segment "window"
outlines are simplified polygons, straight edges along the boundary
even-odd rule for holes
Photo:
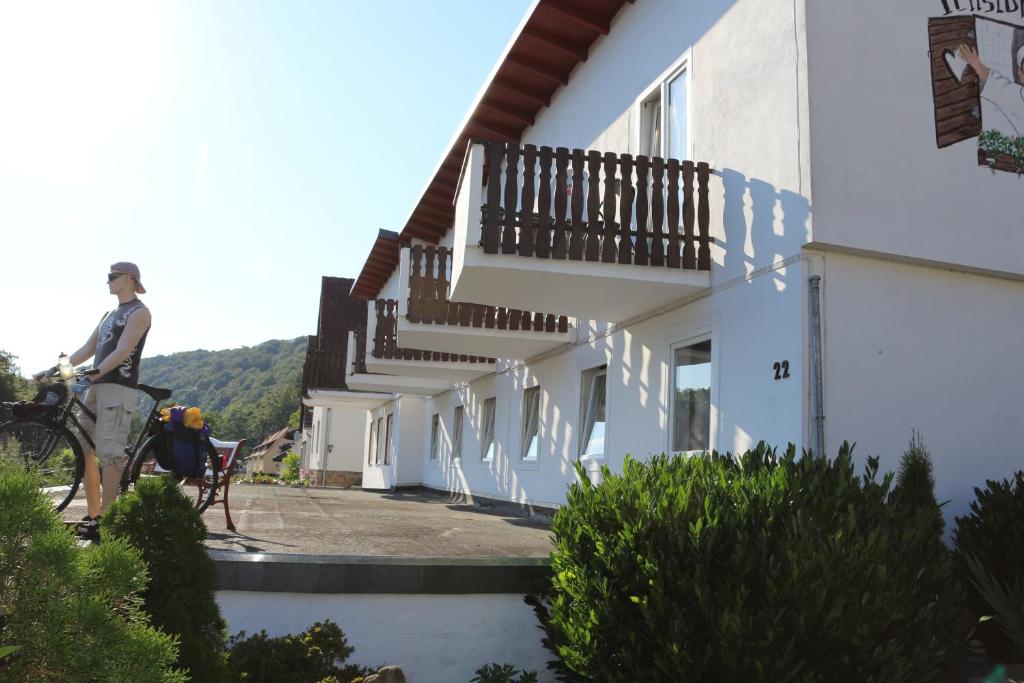
[[[526,389],[524,393],[523,404],[522,455],[522,461],[536,461],[538,456],[538,434],[540,399],[540,386],[535,386]]]
[[[440,436],[440,423],[439,414],[432,414],[431,431],[430,460],[436,460],[439,458]]]
[[[376,454],[376,437],[377,439],[376,421],[371,419],[369,440],[367,448],[368,455],[367,456],[367,464],[373,464],[373,461]]]
[[[648,96],[641,101],[639,118],[640,124],[639,150],[641,154],[684,160],[689,157],[689,133],[688,116],[689,82],[688,70],[685,65],[652,88]]]
[[[382,430],[383,418],[378,418],[376,422],[376,437],[374,443],[374,464],[378,465],[381,464],[381,457],[380,444],[379,442],[382,435]]]
[[[580,458],[599,458],[604,456],[606,421],[606,380],[607,370],[605,366],[584,371],[581,384],[581,409],[579,453]]]
[[[455,406],[453,420],[453,451],[452,455],[453,459],[461,459],[462,453],[463,430],[464,410],[464,406]]]
[[[674,401],[673,406],[672,451],[677,452],[709,450],[711,390],[711,341],[707,340],[692,345],[676,348],[673,353],[674,370],[673,381]]]
[[[482,461],[491,463],[494,459],[495,444],[494,446],[494,433],[496,405],[496,397],[486,398],[483,405],[482,428],[481,457]]]
[[[386,425],[384,449],[384,455],[383,464],[388,466],[390,459],[392,423],[393,414],[388,414],[386,420]]]

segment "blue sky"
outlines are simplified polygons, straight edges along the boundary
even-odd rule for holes
[[[24,374],[52,365],[59,352],[77,349],[115,299],[106,293],[105,274],[113,261],[130,260],[140,264],[154,321],[145,355],[196,349],[228,348],[314,333],[321,275],[356,276],[378,228],[400,229],[464,114],[531,2],[527,0],[400,2],[195,2],[5,3],[0,6],[0,220],[4,256],[0,287],[6,310],[0,328],[0,347],[17,355]]]

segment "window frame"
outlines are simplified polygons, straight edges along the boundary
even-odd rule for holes
[[[433,413],[431,419],[431,436],[430,451],[428,457],[430,462],[440,462],[441,421],[439,413]]]
[[[693,129],[692,49],[688,50],[646,88],[634,102],[635,136],[634,150],[640,155],[668,158],[669,142],[672,132],[669,127],[669,84],[679,76],[685,74],[687,99],[686,108],[686,142],[684,159],[693,159]],[[659,126],[660,130],[659,150],[655,151],[644,149],[651,132],[650,117],[646,116],[645,107],[656,99],[660,102]]]
[[[524,387],[522,402],[521,437],[519,462],[528,465],[535,465],[539,463],[540,449],[539,429],[541,405],[541,388],[538,383],[531,386]],[[533,426],[534,430],[532,435],[528,435],[529,426],[529,413],[527,404],[534,396],[537,404],[536,420]],[[533,457],[527,457],[528,445],[535,437],[537,441],[537,448]]]
[[[484,399],[482,404],[481,427],[481,462],[487,464],[492,464],[496,458],[496,444],[495,440],[496,420],[496,396],[492,396]],[[492,407],[488,415],[488,406]],[[490,439],[487,438],[489,432]]]
[[[376,466],[381,466],[381,446],[380,442],[381,438],[384,419],[383,415],[377,417],[377,427],[376,440],[374,452],[374,460],[373,464]]]
[[[385,439],[384,448],[383,465],[388,466],[390,463],[392,426],[393,420],[393,413],[388,413],[386,417]]]
[[[455,406],[453,410],[453,417],[452,458],[452,463],[461,462],[464,436],[465,416],[465,406],[461,404]]]
[[[580,401],[578,425],[577,452],[577,459],[582,462],[604,460],[606,454],[609,422],[608,405],[608,368],[607,363],[580,369]],[[605,445],[600,454],[586,454],[585,450],[589,445],[589,436],[583,432],[593,395],[594,381],[599,376],[605,376],[604,397],[604,405]]]
[[[367,465],[374,465],[373,461],[376,451],[376,441],[377,437],[376,426],[376,420],[371,415],[369,439],[367,446]]]
[[[676,419],[676,376],[675,355],[677,350],[705,342],[709,342],[711,346],[710,355],[710,379],[711,385],[709,395],[708,451],[715,450],[717,446],[718,419],[716,407],[719,400],[718,359],[719,339],[714,330],[708,329],[695,334],[673,340],[668,346],[668,394],[667,398],[668,408],[668,423],[666,431],[666,448],[664,452],[679,455],[692,455],[704,452],[700,450],[676,451],[674,447],[674,427]]]

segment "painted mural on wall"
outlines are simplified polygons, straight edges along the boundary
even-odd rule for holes
[[[994,170],[1021,173],[1024,168],[1024,0],[939,0],[943,15],[928,19],[928,26],[937,146],[942,148],[975,138],[978,147],[978,164]]]

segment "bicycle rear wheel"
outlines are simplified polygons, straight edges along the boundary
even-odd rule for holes
[[[84,471],[84,458],[79,441],[67,428],[54,422],[43,420],[16,420],[0,425],[0,461],[34,470],[41,478],[42,490],[52,502],[57,511],[62,511],[74,498],[80,486]]]
[[[139,481],[152,477],[162,476],[173,480],[182,490],[186,497],[192,499],[197,510],[201,513],[207,508],[216,496],[216,489],[219,478],[219,453],[206,441],[204,445],[206,476],[198,478],[182,478],[160,467],[156,458],[157,436],[150,436],[142,445],[137,453],[129,460],[121,481],[121,493],[126,493],[134,490]]]

